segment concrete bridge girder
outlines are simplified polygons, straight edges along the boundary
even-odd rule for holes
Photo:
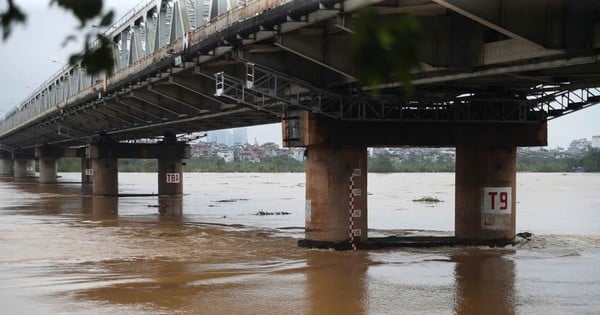
[[[350,37],[346,36],[334,35],[332,36],[327,34],[325,29],[313,29],[309,32],[305,31],[288,34],[283,34],[276,37],[275,45],[285,50],[322,66],[343,76],[348,80],[352,81],[356,81],[356,70],[351,58],[347,58],[347,54],[352,50]]]
[[[167,119],[165,114],[168,114],[172,119],[177,117],[181,114],[174,110],[169,108],[168,109],[169,105],[165,104],[161,96],[153,94],[149,91],[145,91],[142,89],[130,92],[127,96],[137,100],[160,110],[160,115],[163,119]]]
[[[154,84],[147,87],[149,91],[163,98],[171,101],[182,106],[181,109],[185,108],[187,112],[191,111],[189,115],[194,115],[194,113],[204,113],[209,111],[206,109],[201,109],[202,104],[198,104],[196,100],[192,100],[188,95],[184,95],[183,89],[177,87],[167,86]]]
[[[129,98],[125,95],[126,96],[119,96],[114,98],[114,102],[119,106],[124,106],[122,107],[128,108],[135,111],[139,115],[147,122],[161,121],[163,117],[160,115],[160,111],[157,111],[155,107],[148,105],[142,101],[133,98]]]
[[[600,10],[600,4],[593,1],[565,1],[561,0],[545,1],[524,1],[502,0],[487,1],[483,3],[460,0],[434,0],[434,2],[496,31],[510,38],[528,42],[541,48],[550,49],[563,49],[569,51],[575,51],[594,47],[594,32],[594,28],[600,21],[598,14]]]
[[[197,91],[207,90],[208,88],[207,84],[202,80],[195,80],[193,76],[170,76],[167,81],[156,83],[149,88],[156,91],[162,95],[187,106],[189,106],[200,113],[205,113],[211,110],[221,110],[221,104],[215,101],[215,97],[206,97],[207,93],[202,94]]]
[[[216,110],[230,108],[232,107],[232,104],[228,104],[217,98],[213,95],[205,91],[210,91],[214,86],[214,82],[210,82],[197,78],[197,76],[175,76],[169,77],[169,83],[170,83],[195,94],[200,97],[203,101],[204,107],[210,110]]]
[[[130,123],[133,124],[141,123],[145,123],[145,120],[136,115],[132,112],[131,107],[127,107],[123,108],[123,106],[117,106],[120,104],[116,102],[111,100],[107,100],[102,103],[108,108],[108,109],[117,115],[121,115],[129,118]]]

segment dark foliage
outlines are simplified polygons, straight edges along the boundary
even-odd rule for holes
[[[50,0],[50,6],[55,5],[73,13],[80,23],[79,29],[86,27],[89,23],[98,19],[99,23],[92,30],[86,34],[84,46],[81,53],[72,55],[69,59],[69,63],[74,66],[81,65],[90,74],[98,74],[102,72],[112,74],[115,62],[112,50],[113,45],[112,41],[101,33],[102,29],[106,28],[113,23],[114,11],[103,12],[103,0]],[[8,5],[5,11],[0,12],[0,26],[4,41],[10,36],[14,25],[26,22],[26,15],[14,2],[14,0],[6,0]],[[73,35],[67,35],[64,44],[77,38]]]

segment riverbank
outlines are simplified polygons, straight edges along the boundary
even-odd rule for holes
[[[240,161],[226,162],[221,157],[195,157],[185,160],[184,172],[259,173],[286,172],[304,172],[305,166],[303,161],[299,161],[289,156],[282,155],[264,158],[259,162]],[[556,173],[579,172],[600,172],[600,151],[592,151],[580,158],[564,158],[559,156],[551,157],[544,157],[528,154],[517,154],[517,172],[545,172]],[[398,160],[391,156],[380,154],[369,158],[368,163],[369,172],[378,173],[418,173],[454,172],[455,160],[450,156],[440,157],[433,159],[426,156],[416,156],[403,160]],[[144,159],[135,160],[129,159],[119,159],[119,172],[154,172],[157,168],[157,161]],[[64,158],[59,160],[58,168],[59,172],[80,172],[81,163],[79,158]]]

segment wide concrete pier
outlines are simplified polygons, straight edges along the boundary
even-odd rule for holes
[[[183,183],[182,160],[190,157],[189,145],[183,142],[178,142],[172,137],[166,137],[164,142],[152,144],[121,143],[108,141],[101,143],[90,144],[87,156],[92,162],[92,170],[93,194],[101,196],[116,196],[119,194],[118,189],[118,158],[141,159],[158,159],[158,189],[159,195],[181,195],[183,192]]]
[[[456,148],[455,195],[455,235],[457,239],[478,240],[492,240],[511,239],[515,238],[516,212],[516,147],[490,147],[460,146]]]
[[[0,151],[0,176],[14,176],[14,167],[11,153],[6,151]]]
[[[29,158],[22,156],[17,156],[13,159],[14,163],[14,178],[17,179],[30,178],[35,177],[35,160],[33,157]]]
[[[39,182],[43,184],[52,183],[56,182],[57,178],[57,162],[60,157],[62,152],[54,147],[48,146],[42,146],[36,150],[36,155],[38,159],[39,173],[40,175]]]
[[[283,124],[284,145],[306,147],[306,222],[305,239],[298,242],[301,246],[339,249],[388,247],[395,243],[402,247],[414,240],[376,240],[368,237],[367,213],[367,146],[443,146],[456,148],[456,172],[455,237],[451,239],[428,239],[424,244],[480,244],[510,244],[515,237],[516,215],[516,146],[545,145],[547,141],[546,123],[511,124],[507,123],[460,123],[440,122],[436,123],[370,122],[342,122],[323,118],[307,112],[296,112],[284,117]]]
[[[337,243],[349,240],[356,242],[365,242],[367,238],[367,147],[343,145],[339,146],[316,145],[307,146],[308,154],[306,165],[306,238],[318,242],[330,242]]]

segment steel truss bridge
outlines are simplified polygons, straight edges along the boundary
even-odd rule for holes
[[[600,103],[600,3],[592,1],[567,1],[500,0],[478,1],[448,0],[270,0],[239,1],[192,0],[145,0],[108,29],[105,34],[113,40],[117,64],[111,77],[89,75],[80,65],[64,67],[8,113],[0,123],[0,147],[10,151],[31,149],[43,145],[78,146],[106,137],[119,141],[278,122],[302,110],[340,121],[456,122],[521,123],[546,121]],[[421,67],[411,75],[415,89],[409,95],[397,81],[375,86],[365,86],[358,80],[352,56],[352,40],[358,9],[370,5],[382,16],[413,14],[420,22],[424,41]]]

